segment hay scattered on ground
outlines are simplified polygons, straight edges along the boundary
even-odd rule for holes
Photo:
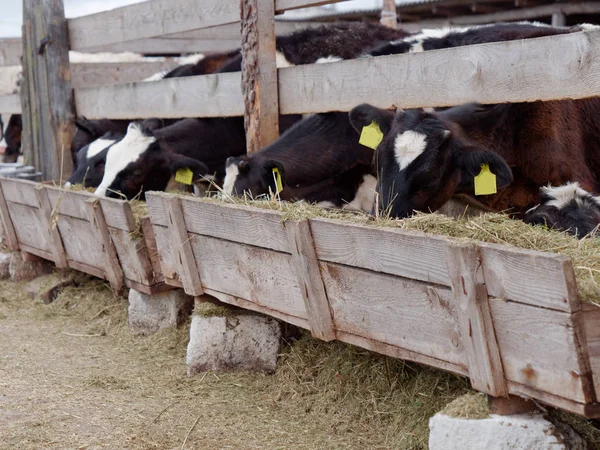
[[[450,417],[466,419],[484,419],[489,417],[490,413],[488,402],[487,395],[482,393],[471,392],[469,393],[457,398],[444,407],[440,412]]]
[[[303,202],[292,203],[279,201],[275,199],[263,200],[252,200],[241,198],[213,198],[200,199],[207,202],[239,204],[283,212],[282,220],[298,220],[310,218],[326,218],[346,221],[369,226],[398,228],[409,231],[417,231],[429,234],[442,235],[461,240],[478,241],[510,245],[524,249],[556,253],[569,257],[572,261],[582,301],[600,304],[600,237],[587,237],[580,240],[569,234],[539,226],[528,225],[519,220],[514,220],[503,214],[487,213],[480,216],[466,218],[454,218],[435,213],[431,214],[419,213],[410,218],[398,220],[387,217],[373,218],[368,214],[325,209]]]

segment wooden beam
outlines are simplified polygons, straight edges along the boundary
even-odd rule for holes
[[[452,283],[452,288],[458,308],[458,316],[461,332],[461,339],[467,355],[469,375],[473,388],[497,397],[502,397],[508,394],[500,353],[494,330],[494,325],[490,312],[487,292],[480,259],[475,245],[456,245],[446,247],[446,259]]]
[[[189,295],[195,296],[199,296],[204,294],[199,272],[194,256],[192,247],[186,226],[180,199],[176,196],[162,195],[161,197],[164,208],[168,216],[169,225],[168,226],[171,237],[171,243],[178,255],[178,269],[185,292]]]
[[[241,74],[238,72],[194,77],[174,78],[158,81],[78,89],[75,92],[75,102],[78,113],[90,119],[112,118],[118,119],[161,117],[165,118],[242,116],[244,112],[241,90]]]
[[[333,319],[319,266],[319,262],[316,255],[309,220],[305,219],[298,221],[287,221],[285,224],[292,256],[292,261],[297,273],[298,280],[306,308],[306,312],[312,335],[321,340],[330,341],[336,339],[336,334]]]
[[[566,22],[566,17],[564,13],[562,12],[557,12],[552,14],[551,23],[552,26],[557,27],[561,27],[565,26]]]
[[[0,218],[2,221],[2,228],[4,232],[4,236],[3,236],[6,240],[6,244],[9,250],[15,251],[19,251],[19,244],[18,240],[5,197],[1,183],[0,184]]]
[[[94,229],[100,243],[105,254],[105,271],[106,277],[114,291],[118,293],[122,291],[124,284],[124,274],[113,242],[98,198],[92,198],[85,201],[85,206],[87,210],[88,218]]]
[[[240,43],[239,39],[202,39],[204,40],[190,39],[150,38],[92,47],[84,49],[87,52],[121,52],[128,51],[145,54],[158,54],[162,55],[166,54],[195,53],[223,52],[239,48]],[[239,23],[234,25],[239,27]]]
[[[35,103],[37,110],[35,115],[28,114],[23,116],[23,133],[33,133],[38,136],[33,141],[33,152],[39,155],[34,161],[38,162],[44,180],[54,180],[61,184],[72,173],[72,162],[69,149],[75,129],[74,124],[75,116],[68,52],[68,33],[62,0],[24,0],[24,21],[32,25],[32,34],[26,34],[24,41],[24,54],[27,54],[27,74],[33,78],[28,80],[29,103]]]
[[[0,41],[0,66],[21,65],[22,44],[20,38],[2,38]]]
[[[276,13],[279,14],[289,10],[318,6],[335,3],[340,3],[347,0],[276,0],[275,5]]]
[[[54,259],[53,258],[55,264],[58,268],[63,269],[68,267],[67,257],[60,233],[55,220],[56,211],[53,211],[48,197],[48,193],[44,185],[40,184],[35,189],[38,201],[40,205],[42,222],[45,227],[48,234],[48,239]]]
[[[488,401],[490,413],[500,415],[510,415],[531,413],[537,409],[536,405],[532,400],[515,395],[499,397],[488,396]]]
[[[395,1],[393,0],[384,0],[383,5],[380,16],[380,24],[387,27],[393,28],[397,28],[397,20],[398,14],[397,16]]]
[[[107,85],[140,81],[156,73],[172,69],[179,65],[173,60],[167,60],[165,61],[140,62],[100,63],[83,63],[71,65],[72,83],[74,88],[86,87],[100,85]]]
[[[489,104],[549,100],[586,98],[600,95],[600,80],[596,75],[600,70],[600,31],[589,31],[549,37],[468,46],[417,53],[338,62],[334,64],[313,64],[279,70],[280,113],[285,114],[348,111],[363,101],[382,108],[396,106],[407,108],[461,105],[470,102]]]
[[[276,51],[274,20],[274,0],[242,0],[242,7],[242,92],[244,99],[244,121],[246,136],[247,153],[251,154],[265,147],[279,137],[279,114],[277,72],[275,57]]]
[[[10,94],[8,95],[4,95],[0,96],[0,114],[20,114],[22,110],[21,105],[20,98],[20,94]]]

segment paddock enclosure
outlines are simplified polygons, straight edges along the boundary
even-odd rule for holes
[[[274,16],[288,10],[333,2],[320,0],[242,0],[185,1],[154,0],[66,21],[61,0],[24,0],[23,71],[22,93],[0,96],[0,113],[23,113],[25,159],[42,171],[45,183],[6,179],[0,180],[0,213],[4,240],[11,250],[19,250],[107,280],[116,291],[125,286],[149,293],[180,287],[191,296],[210,295],[223,302],[256,311],[307,329],[318,339],[343,341],[386,355],[421,363],[469,377],[474,388],[495,397],[517,394],[587,417],[600,417],[600,307],[580,300],[571,260],[563,256],[489,243],[465,244],[444,237],[320,218],[286,221],[282,212],[161,193],[147,194],[149,217],[137,223],[128,202],[59,189],[70,172],[70,158],[66,158],[76,116],[117,119],[245,116],[249,154],[277,139],[278,115],[346,111],[363,102],[384,108],[442,107],[476,101],[485,104],[585,98],[600,96],[600,29],[556,36],[276,69],[275,34],[313,25],[275,22]],[[242,72],[138,82],[149,74],[148,63],[103,63],[94,68],[69,65],[66,51],[134,50],[152,53],[229,50],[240,46],[244,59]],[[18,65],[20,47],[11,42],[1,42],[0,65]]]

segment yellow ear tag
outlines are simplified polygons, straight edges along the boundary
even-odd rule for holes
[[[281,178],[281,175],[278,168],[276,167],[272,169],[272,170],[275,181],[277,193],[275,194],[279,194],[283,189],[283,186]]]
[[[370,125],[363,127],[359,141],[360,144],[375,150],[383,139],[383,134],[380,129],[379,125],[373,120]]]
[[[481,170],[479,174],[474,177],[474,181],[475,195],[489,195],[497,193],[496,175],[491,172],[488,164],[481,164]]]
[[[184,184],[188,185],[192,185],[193,177],[193,172],[188,168],[181,168],[183,169],[178,169],[175,176],[175,181]]]

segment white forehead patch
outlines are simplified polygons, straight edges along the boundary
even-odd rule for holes
[[[280,51],[276,51],[276,67],[279,68],[294,67],[295,65],[288,61],[284,54]]]
[[[396,136],[394,143],[395,158],[400,170],[405,168],[425,150],[427,144],[426,141],[426,135],[410,130]]]
[[[577,205],[581,207],[586,200],[594,201],[596,204],[600,206],[600,198],[594,196],[580,187],[577,182],[572,182],[561,186],[555,187],[551,186],[541,187],[540,190],[541,194],[552,198],[545,203],[546,205],[558,208],[556,209],[561,209],[568,205],[571,201],[575,201]]]
[[[87,151],[86,156],[88,160],[92,158],[98,154],[117,141],[109,139],[104,139],[100,138],[90,143]]]
[[[225,169],[225,176],[223,186],[223,190],[226,194],[230,196],[233,194],[233,190],[236,182],[239,175],[239,170],[237,164],[229,164]]]
[[[156,141],[156,138],[152,136],[144,136],[140,125],[131,123],[128,128],[127,133],[123,139],[112,146],[107,153],[104,176],[98,188],[96,189],[95,194],[99,196],[106,196],[107,190],[117,177],[119,173],[125,169],[129,164],[137,161],[142,154],[147,150],[152,143]]]
[[[337,56],[329,55],[330,56],[318,58],[315,62],[317,64],[329,63],[341,61],[344,59],[342,58]]]

